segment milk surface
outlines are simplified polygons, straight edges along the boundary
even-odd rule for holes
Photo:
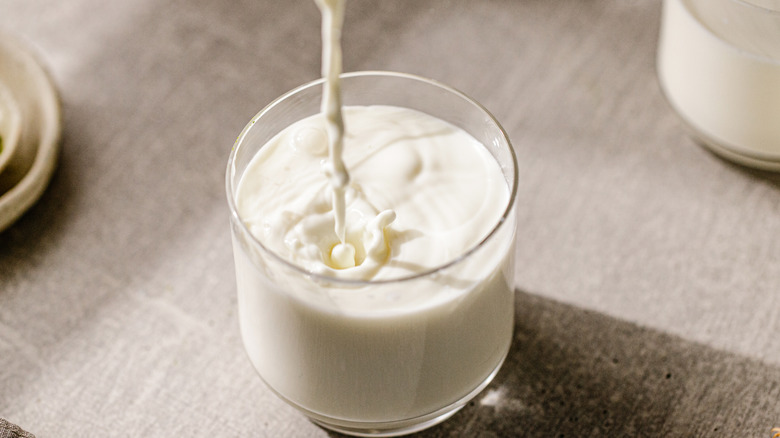
[[[509,201],[509,190],[497,163],[483,145],[459,128],[422,113],[396,106],[345,107],[345,119],[351,128],[345,139],[344,160],[353,176],[353,183],[346,187],[346,240],[355,250],[354,267],[341,268],[344,264],[332,259],[332,249],[341,241],[333,232],[336,213],[329,205],[333,190],[322,169],[327,149],[326,123],[321,114],[302,120],[283,131],[262,148],[246,170],[237,191],[237,210],[253,234],[268,248],[282,257],[315,273],[362,280],[399,278],[421,273],[453,260],[484,238],[504,212]]]
[[[658,61],[659,79],[669,101],[686,122],[708,143],[731,152],[761,160],[780,160],[780,50],[780,3],[776,0],[752,0],[745,3],[705,0],[665,0],[664,5]],[[775,13],[755,14],[757,5],[776,9]]]
[[[252,235],[276,256],[271,256],[239,241],[234,242],[241,327],[248,356],[267,384],[285,399],[312,415],[355,421],[393,421],[428,414],[468,395],[501,365],[511,342],[514,309],[512,280],[515,219],[510,213],[494,235],[470,256],[458,262],[459,257],[478,246],[496,226],[508,208],[511,194],[498,164],[484,146],[461,129],[423,113],[393,106],[344,107],[345,134],[343,156],[353,178],[345,191],[346,239],[355,249],[354,264],[334,260],[332,250],[341,241],[334,231],[333,191],[321,167],[327,160],[326,120],[319,114],[293,124],[262,147],[245,171],[236,191],[236,209]],[[408,279],[454,261],[455,265],[419,279]],[[375,283],[356,283],[352,280],[370,280]],[[317,274],[313,277],[302,274],[301,270]]]

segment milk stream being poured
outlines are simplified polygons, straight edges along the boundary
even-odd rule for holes
[[[348,267],[354,265],[354,248],[345,241],[345,191],[350,179],[342,158],[344,129],[342,110],[340,83],[340,75],[342,71],[341,38],[341,32],[344,15],[344,0],[315,0],[322,13],[322,75],[326,80],[324,86],[321,110],[327,121],[327,127],[329,142],[329,156],[324,169],[330,180],[331,188],[333,192],[332,201],[335,218],[334,229],[340,241],[333,249],[334,258],[340,266]]]

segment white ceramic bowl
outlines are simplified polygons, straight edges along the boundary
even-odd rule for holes
[[[0,232],[9,226],[37,201],[47,186],[57,162],[61,129],[61,109],[57,91],[49,75],[27,46],[14,38],[0,33],[0,81],[8,92],[7,98],[16,103],[19,116],[19,129],[18,138],[4,165],[0,169]]]
[[[19,108],[9,89],[0,81],[0,174],[9,162],[15,151],[18,143],[21,131],[21,116]]]

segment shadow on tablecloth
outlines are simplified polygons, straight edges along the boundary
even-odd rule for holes
[[[717,350],[676,337],[607,316],[518,291],[517,296],[515,338],[506,363],[491,385],[451,419],[415,436],[428,438],[443,437],[556,437],[613,436],[688,436],[695,437],[770,436],[770,428],[780,425],[780,368]],[[330,432],[331,437],[343,436]]]

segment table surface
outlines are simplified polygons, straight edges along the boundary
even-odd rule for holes
[[[489,388],[450,420],[419,435],[427,437],[454,436],[768,436],[780,419],[780,178],[725,162],[693,142],[662,96],[654,71],[661,2],[656,0],[429,0],[349,1],[344,32],[344,70],[397,70],[434,78],[460,89],[483,103],[503,123],[519,155],[521,176],[515,335],[509,359]],[[0,237],[0,416],[41,437],[181,436],[337,437],[314,425],[263,387],[243,352],[237,322],[235,283],[224,186],[225,163],[237,134],[259,109],[287,90],[320,76],[319,12],[311,0],[272,1],[150,0],[107,2],[100,0],[0,0],[0,30],[23,39],[39,52],[61,92],[64,127],[59,167],[41,200]]]

